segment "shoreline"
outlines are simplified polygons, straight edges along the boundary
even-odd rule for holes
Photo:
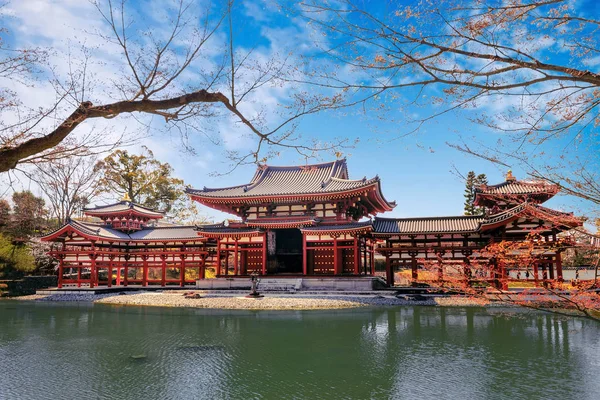
[[[234,294],[229,293],[225,294],[211,293],[196,290],[185,292],[201,296],[197,298],[186,298],[182,292],[140,292],[116,294],[77,294],[33,295],[17,297],[9,300],[44,302],[82,302],[94,304],[129,306],[212,309],[235,310],[324,310],[347,309],[370,307],[423,306],[444,307],[505,307],[511,305],[500,302],[495,302],[456,296],[420,298],[416,299],[398,298],[392,295],[385,296],[380,294],[367,295],[339,294],[312,294],[308,295],[277,293],[265,293],[265,297],[257,298],[245,298],[246,293]]]

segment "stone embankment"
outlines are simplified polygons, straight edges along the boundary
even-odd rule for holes
[[[344,295],[340,294],[320,295],[304,295],[268,294],[264,297],[258,298],[247,298],[242,295],[232,294],[219,294],[196,291],[189,293],[187,297],[180,291],[164,292],[141,292],[114,294],[60,294],[43,296],[39,295],[20,297],[24,300],[51,301],[86,302],[117,305],[202,308],[213,309],[262,310],[306,310],[354,308],[368,306],[473,306],[490,306],[489,302],[483,302],[479,299],[473,299],[458,297],[437,297],[378,295]],[[198,298],[190,298],[189,294],[194,294]]]

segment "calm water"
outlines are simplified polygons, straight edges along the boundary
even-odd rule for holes
[[[563,318],[541,313],[519,313],[509,310],[406,308],[316,312],[221,312],[196,310],[48,304],[29,304],[0,301],[0,399],[180,399],[321,398],[386,399],[600,399],[600,324],[582,319]]]

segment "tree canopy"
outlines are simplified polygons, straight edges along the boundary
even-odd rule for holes
[[[487,183],[487,178],[485,174],[476,175],[474,171],[469,171],[466,178],[465,183],[465,192],[464,215],[482,215],[485,211],[483,207],[477,207],[472,203],[475,199],[475,189],[479,186]]]
[[[101,174],[98,186],[121,197],[125,195],[135,203],[154,209],[166,212],[170,211],[177,200],[185,200],[183,181],[172,176],[174,169],[167,163],[162,163],[154,158],[153,152],[144,147],[144,152],[139,155],[131,154],[124,150],[117,150],[98,163],[97,167]]]

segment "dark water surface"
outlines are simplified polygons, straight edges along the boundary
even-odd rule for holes
[[[549,314],[470,308],[443,309],[426,307],[299,312],[246,312],[27,303],[4,301],[0,303],[0,399],[297,399],[302,398],[341,399],[600,399],[600,324],[583,319],[558,317]]]

